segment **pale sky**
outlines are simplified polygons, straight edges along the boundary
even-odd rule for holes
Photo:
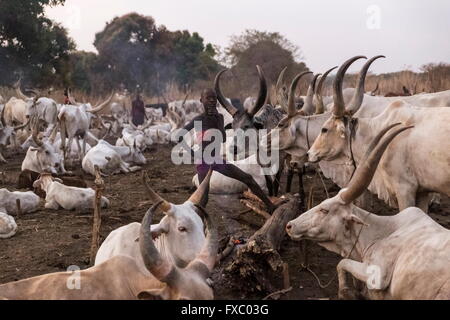
[[[307,66],[316,73],[340,64],[351,56],[362,54],[369,57],[382,54],[388,57],[374,63],[370,70],[376,73],[397,71],[409,68],[417,70],[421,65],[432,62],[443,62],[450,63],[450,1],[446,0],[275,0],[232,0],[226,1],[206,0],[67,0],[64,7],[49,8],[47,12],[48,16],[64,25],[80,50],[95,51],[93,44],[95,33],[103,30],[106,23],[115,17],[131,12],[152,16],[158,25],[164,24],[170,31],[187,29],[191,32],[197,32],[208,42],[224,47],[228,45],[231,35],[239,35],[246,29],[255,29],[263,31],[278,32],[300,47]],[[357,71],[363,62],[358,62],[352,71]]]

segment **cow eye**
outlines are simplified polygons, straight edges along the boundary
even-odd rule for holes
[[[50,154],[49,151],[45,151],[45,152],[48,156]]]
[[[321,132],[323,133],[327,133],[328,131],[328,129],[326,128],[322,128]]]
[[[322,213],[327,214],[329,213],[329,211],[323,208],[322,207],[319,211]]]
[[[185,227],[181,226],[177,228],[179,229],[178,230],[181,232],[186,232],[187,230]]]

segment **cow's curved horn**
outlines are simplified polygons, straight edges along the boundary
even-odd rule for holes
[[[324,113],[325,109],[323,102],[322,93],[323,85],[329,73],[335,69],[339,67],[337,66],[334,67],[328,70],[323,74],[318,83],[315,91],[316,105],[315,115],[316,114],[320,114]]]
[[[14,84],[13,88],[14,86],[16,93],[20,99],[26,100],[30,98],[24,94],[21,90],[20,86],[21,82],[21,79],[20,79]]]
[[[12,129],[16,130],[16,131],[24,128],[30,123],[31,119],[29,117],[27,121],[25,124],[23,124],[15,127]]]
[[[267,85],[264,74],[262,69],[258,64],[256,67],[258,72],[259,80],[260,80],[259,87],[258,97],[254,105],[248,112],[251,117],[253,117],[261,108],[264,104],[266,100],[267,94]]]
[[[286,73],[287,67],[285,67],[280,73],[277,80],[275,89],[276,103],[277,104],[281,106],[286,113],[287,113],[288,107],[287,109],[288,102],[288,98],[285,92],[283,92],[282,87],[285,71]]]
[[[151,274],[161,281],[170,284],[173,277],[177,271],[177,269],[165,258],[161,256],[154,244],[151,233],[151,226],[153,214],[158,210],[158,207],[162,206],[161,201],[157,202],[146,213],[142,221],[140,230],[139,243],[140,252],[145,266]]]
[[[206,204],[204,203],[208,194],[209,190],[209,186],[210,180],[212,173],[212,169],[209,169],[207,175],[197,189],[190,197],[188,200],[189,201],[196,205],[205,206]]]
[[[156,193],[149,185],[147,181],[148,177],[147,173],[144,170],[142,177],[143,182],[148,191],[148,194],[150,198],[153,202],[154,204],[158,203],[162,201],[163,203],[157,208],[160,208],[162,212],[165,212],[170,210],[171,206],[171,204]]]
[[[42,147],[43,146],[43,142],[37,137],[38,133],[39,125],[39,119],[36,117],[34,117],[33,122],[32,128],[33,126],[32,133],[32,139],[34,142],[38,147]]]
[[[213,270],[217,259],[218,245],[218,236],[217,229],[214,227],[211,216],[203,209],[204,220],[206,223],[207,231],[207,235],[203,246],[197,257],[188,265],[188,269],[190,267],[196,268],[199,272],[205,269],[198,263],[201,263],[206,266],[210,274]],[[209,274],[204,274],[205,278],[209,276]]]
[[[114,95],[114,92],[112,92],[108,99],[104,101],[104,102],[89,110],[88,111],[92,113],[96,113],[104,109],[112,99]]]
[[[334,102],[333,111],[333,115],[336,117],[343,117],[345,110],[345,104],[343,96],[342,87],[343,80],[345,73],[352,63],[359,59],[363,58],[368,59],[364,56],[355,56],[344,62],[338,70],[335,78],[333,84],[333,98]]]
[[[227,71],[227,69],[220,71],[216,76],[214,83],[217,98],[220,104],[229,112],[231,116],[234,116],[237,112],[238,111],[223,95],[220,88],[220,78],[223,73]]]
[[[358,76],[357,83],[357,87],[354,93],[354,95],[349,105],[346,110],[349,114],[353,114],[356,113],[362,104],[364,96],[365,90],[365,81],[368,70],[372,63],[376,60],[380,58],[384,58],[386,57],[382,55],[378,55],[370,59],[365,63],[360,72]]]
[[[362,194],[370,184],[379,162],[384,152],[392,140],[401,132],[414,127],[412,126],[401,127],[393,130],[388,134],[384,138],[380,143],[380,141],[384,134],[392,128],[400,124],[401,123],[397,123],[390,126],[378,134],[370,145],[366,153],[358,167],[353,177],[346,188],[342,190],[339,194],[341,198],[346,204],[350,203]]]
[[[297,75],[292,81],[288,97],[288,117],[293,117],[297,112],[294,99],[295,99],[295,91],[300,78],[307,74],[312,73],[311,71],[307,71]]]
[[[301,110],[305,115],[310,115],[314,113],[315,109],[313,101],[315,88],[317,79],[321,74],[319,73],[315,75],[314,76],[311,81],[308,88],[306,97],[305,102]]]
[[[71,93],[71,89],[69,89],[71,88],[67,89],[67,93],[69,102],[73,105],[79,105],[79,104],[72,95]]]

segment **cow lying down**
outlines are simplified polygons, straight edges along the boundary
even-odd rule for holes
[[[348,285],[347,274],[350,274],[367,285],[367,295],[373,299],[420,299],[450,299],[450,231],[437,223],[419,208],[410,207],[393,216],[378,216],[355,206],[351,203],[362,194],[371,181],[384,151],[392,139],[407,127],[402,127],[391,132],[377,145],[377,137],[368,148],[369,153],[363,158],[347,187],[343,189],[334,197],[326,200],[288,223],[286,227],[288,235],[294,240],[308,239],[315,241],[320,245],[344,257],[337,266],[340,298],[353,298],[357,296]]]
[[[93,208],[95,192],[92,188],[82,188],[67,186],[63,184],[61,179],[53,177],[50,173],[42,173],[39,179],[33,183],[33,188],[40,188],[46,192],[45,203],[45,208],[50,209],[57,209],[61,208],[68,210],[76,210],[87,211]],[[101,198],[101,207],[105,208],[109,206],[109,200],[103,196]]]
[[[148,190],[148,193],[153,203],[163,202],[159,209],[164,216],[159,223],[151,225],[151,232],[152,236],[155,240],[155,245],[163,256],[176,266],[183,267],[193,260],[199,253],[205,242],[204,227],[200,214],[198,205],[202,205],[202,200],[206,194],[211,175],[211,171],[205,178],[201,185],[191,197],[182,204],[178,205],[167,202],[154,192],[146,181],[144,175],[144,183]],[[139,244],[137,240],[139,237],[140,223],[134,222],[119,228],[111,232],[101,245],[97,253],[95,261],[96,266],[115,256],[120,255],[129,256],[135,260],[142,273],[149,274],[147,270],[140,254]]]
[[[139,238],[139,248],[144,264],[150,275],[143,274],[134,259],[123,255],[115,256],[101,264],[81,271],[77,275],[77,279],[74,279],[73,272],[61,272],[48,274],[0,285],[0,298],[13,299],[91,300],[98,299],[107,300],[156,299],[173,300],[177,299],[188,300],[205,300],[214,298],[212,288],[207,284],[207,280],[215,265],[218,247],[218,238],[217,231],[212,226],[210,217],[206,216],[208,230],[205,242],[198,255],[184,268],[177,267],[160,254],[153,243],[150,228],[153,214],[161,205],[165,206],[164,202],[159,202],[148,210],[142,221]]]
[[[12,237],[16,233],[17,229],[17,225],[13,217],[5,213],[6,210],[4,208],[0,208],[0,239],[4,239]]]
[[[20,200],[20,207],[22,213],[29,213],[38,210],[40,202],[40,197],[31,191],[26,192],[14,191],[10,191],[3,187],[0,191],[0,206],[6,210],[2,212],[9,214],[17,214],[17,200]]]

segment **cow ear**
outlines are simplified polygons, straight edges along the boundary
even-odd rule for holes
[[[152,289],[144,290],[138,293],[137,298],[140,300],[169,300],[170,296],[168,292],[167,287],[165,287],[161,289]]]
[[[232,129],[232,123],[228,123],[224,128],[224,130],[227,130]]]
[[[349,222],[352,222],[366,226],[370,226],[369,225],[362,221],[360,218],[353,214],[349,214],[351,215],[345,217],[345,220]]]

